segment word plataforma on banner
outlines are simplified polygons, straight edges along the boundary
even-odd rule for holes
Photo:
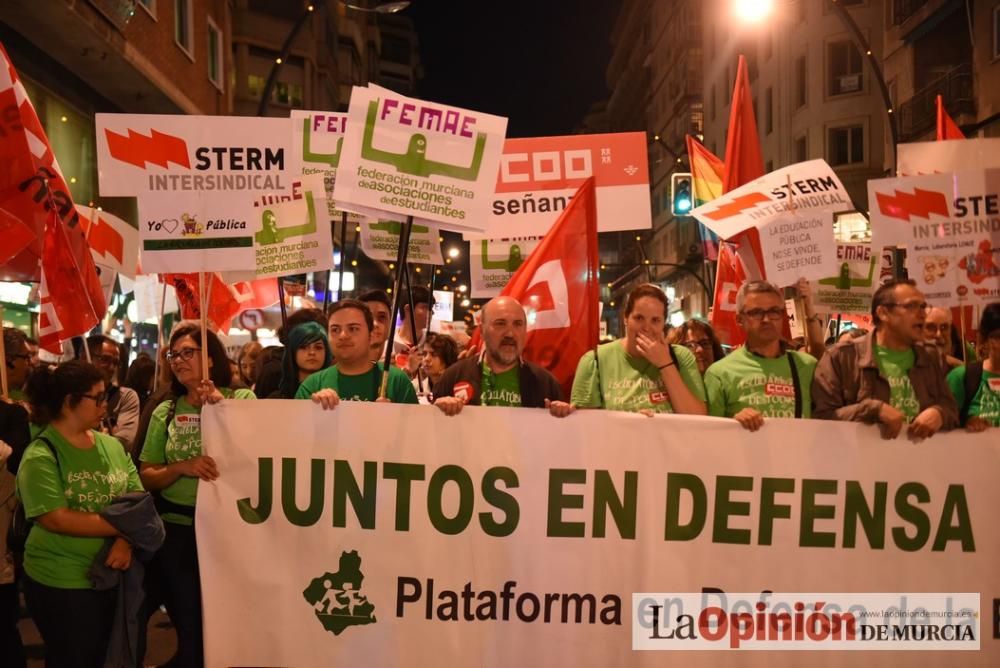
[[[504,143],[488,227],[484,234],[465,234],[465,239],[498,238],[545,235],[580,186],[589,176],[594,178],[597,192],[598,232],[651,228],[652,223],[649,202],[649,179],[646,134],[634,132],[625,133],[509,139]]]
[[[540,242],[540,237],[524,237],[526,238],[493,240],[483,239],[470,241],[471,296],[475,298],[490,298],[498,296],[516,271]]]
[[[770,173],[695,209],[691,214],[722,239],[730,239],[755,227],[759,232],[764,261],[764,270],[768,280],[780,286],[792,285],[798,278],[815,279],[828,277],[837,271],[836,245],[833,227],[833,213],[853,208],[848,194],[837,176],[825,161],[819,159],[796,164]]]
[[[839,271],[836,275],[817,280],[814,285],[813,292],[815,309],[818,313],[869,314],[871,310],[871,303],[874,292],[891,274],[892,251],[874,252],[870,243],[838,243],[837,248],[837,259],[839,266]]]
[[[245,270],[254,265],[253,230],[255,222],[254,195],[263,192],[283,192],[291,186],[287,171],[291,136],[288,119],[207,116],[96,114],[100,194],[104,196],[137,196],[138,200],[142,267],[146,272],[184,272],[214,270]]]
[[[403,223],[392,220],[374,220],[366,219],[361,223],[360,244],[365,255],[372,259],[392,262],[397,259]],[[436,226],[413,223],[411,230],[407,262],[440,265],[444,264],[439,238],[439,231]]]
[[[335,188],[335,197],[341,207],[357,206],[435,221],[450,229],[484,231],[488,217],[507,124],[506,118],[410,98],[376,87],[354,87],[350,101],[349,116]]]
[[[333,252],[329,226],[326,220],[326,202],[321,185],[315,191],[305,187],[299,182],[293,182],[290,191],[286,193],[261,195],[254,200],[254,217],[252,221],[255,272],[226,272],[225,281],[230,282],[270,278],[330,269],[333,265]]]
[[[905,246],[907,250],[907,268],[910,278],[914,279],[929,303],[945,306],[954,306],[967,303],[988,303],[1000,299],[1000,169],[990,169],[875,180],[868,181],[869,203],[872,222],[873,247]]]

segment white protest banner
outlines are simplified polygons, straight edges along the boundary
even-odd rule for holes
[[[820,278],[834,273],[836,245],[833,228],[833,213],[853,209],[848,193],[837,176],[824,160],[811,160],[774,171],[693,210],[692,215],[723,240],[733,239],[747,230],[758,229],[765,265],[763,269],[768,279],[781,285],[789,285],[799,278]]]
[[[466,240],[487,238],[504,239],[515,237],[545,235],[574,194],[587,178],[594,176],[596,186],[598,232],[651,228],[652,224],[649,196],[648,147],[645,133],[624,133],[507,139],[503,148],[488,229],[483,233],[463,233]]]
[[[904,246],[907,251],[907,271],[929,303],[944,306],[993,302],[1000,298],[1000,169],[989,169],[874,180],[868,182],[873,247]]]
[[[263,196],[254,201],[255,217],[252,222],[254,259],[254,272],[226,272],[223,277],[225,281],[230,283],[323,271],[333,267],[332,241],[326,217],[326,203],[322,189],[313,190],[295,182],[290,194]]]
[[[871,301],[875,290],[884,280],[879,269],[885,258],[885,254],[873,253],[871,243],[837,243],[837,258],[840,268],[838,274],[815,281],[813,292],[813,303],[817,313],[867,314],[871,312]]]
[[[342,208],[354,205],[435,221],[450,229],[482,231],[486,226],[507,124],[506,118],[410,98],[376,87],[367,88],[353,87],[349,110],[349,119],[341,153],[334,195]]]
[[[332,412],[306,401],[225,402],[203,409],[204,452],[216,461],[221,477],[198,490],[197,519],[207,666],[222,666],[577,666],[732,665],[737,628],[712,637],[691,624],[691,645],[709,640],[723,653],[695,652],[681,656],[632,651],[634,632],[657,644],[653,629],[633,619],[632,594],[641,592],[712,593],[721,606],[724,592],[880,592],[901,598],[908,592],[954,593],[959,610],[967,608],[963,593],[980,597],[976,617],[922,619],[913,623],[936,625],[936,648],[979,648],[959,655],[889,651],[906,645],[873,639],[883,617],[863,618],[852,643],[863,651],[851,653],[851,666],[994,666],[1000,663],[1000,643],[992,638],[995,599],[1000,597],[1000,528],[995,520],[1000,494],[995,478],[1000,442],[989,434],[943,433],[916,445],[904,439],[882,441],[875,426],[828,421],[772,419],[757,433],[746,432],[734,420],[668,415],[653,417],[603,411],[580,411],[563,420],[542,410],[468,407],[456,418],[426,407],[343,402]],[[740,666],[801,666],[805,656],[798,652],[754,651],[741,655]],[[822,629],[816,631],[791,649],[824,649]],[[809,664],[843,664],[843,654],[812,652]],[[684,641],[677,625],[654,630]]]
[[[899,176],[910,176],[966,170],[1000,168],[1000,138],[970,138],[963,140],[958,140],[906,143],[897,145],[897,172]]]
[[[490,240],[484,239],[470,241],[471,296],[475,298],[492,298],[498,296],[513,275],[534,249],[541,241],[541,237],[528,237],[519,239]]]
[[[363,252],[370,258],[390,262],[397,261],[402,223],[391,220],[376,220],[366,219],[361,222],[360,242]],[[440,265],[444,264],[439,238],[439,230],[436,226],[414,223],[411,228],[407,262]]]
[[[102,196],[138,196],[139,224],[143,271],[152,272],[246,270],[253,266],[252,223],[254,218],[253,197],[260,192],[284,192],[291,184],[286,172],[291,138],[288,119],[174,115],[96,114],[99,189]]]

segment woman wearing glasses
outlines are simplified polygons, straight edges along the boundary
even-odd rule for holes
[[[601,345],[585,354],[579,362],[572,390],[572,404],[582,408],[598,408],[645,413],[679,413],[703,415],[707,414],[705,389],[694,355],[684,346],[666,344],[663,333],[669,302],[663,291],[655,285],[645,284],[634,289],[628,296],[625,307],[626,337]]]
[[[203,380],[201,358],[202,344],[200,328],[197,323],[182,323],[172,332],[166,357],[170,382],[170,394],[153,410],[140,457],[142,481],[148,489],[159,493],[157,504],[166,528],[166,539],[152,564],[147,577],[148,589],[162,595],[178,635],[178,649],[171,666],[203,666],[200,578],[194,528],[194,511],[199,480],[214,481],[219,475],[214,459],[202,453],[200,418],[202,405],[226,399],[255,399],[253,392],[246,389],[230,390],[233,379],[225,349],[214,333],[207,332],[208,380]]]
[[[703,376],[708,367],[725,356],[722,346],[711,325],[704,321],[697,319],[691,319],[671,331],[668,338],[671,344],[681,345],[687,348],[694,354],[700,372]]]
[[[108,538],[116,538],[104,564],[114,569],[127,570],[132,560],[132,548],[99,513],[125,492],[142,491],[142,484],[129,456],[118,439],[97,431],[106,412],[105,375],[89,362],[70,361],[52,370],[43,366],[30,376],[27,387],[34,422],[45,427],[27,449],[18,470],[17,487],[27,518],[34,521],[26,542],[24,559],[26,603],[46,646],[46,666],[103,667],[117,599],[117,589],[101,591],[93,589],[87,573]]]

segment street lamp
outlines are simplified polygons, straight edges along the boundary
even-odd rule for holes
[[[400,1],[398,2],[387,2],[372,8],[368,8],[345,2],[340,2],[344,7],[348,9],[360,12],[367,13],[389,14],[399,12],[407,8],[411,3],[408,1]]]
[[[829,4],[847,29],[858,51],[865,56],[878,84],[886,112],[891,138],[892,165],[890,173],[894,173],[896,167],[898,134],[891,97],[879,63],[863,33],[841,0],[829,0]],[[771,15],[774,9],[774,0],[734,0],[733,5],[734,13],[746,22],[757,23]]]

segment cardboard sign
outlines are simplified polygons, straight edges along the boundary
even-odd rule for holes
[[[1000,300],[1000,169],[986,169],[868,181],[868,186],[874,247],[905,246],[907,250],[907,271],[929,303],[944,306],[956,306],[969,303],[987,303]]]
[[[498,296],[513,275],[534,249],[541,241],[540,237],[526,237],[518,239],[490,240],[484,239],[470,241],[470,252],[471,296],[475,298],[492,298]]]
[[[348,117],[346,113],[318,111],[291,110],[292,139],[289,166],[291,174],[302,174],[303,183],[312,189],[325,193],[328,219],[341,221],[343,211],[337,208],[333,193]],[[348,221],[356,225],[362,219],[357,214],[349,213]]]
[[[398,257],[399,245],[403,224],[392,220],[374,220],[366,219],[360,224],[361,230],[360,242],[363,252],[370,258],[390,262],[395,261]],[[439,238],[439,230],[437,226],[418,224],[414,223],[411,228],[407,262],[440,265],[444,264]]]
[[[506,118],[406,97],[379,87],[354,87],[350,101],[349,118],[341,152],[334,196],[345,207],[350,204],[434,221],[449,229],[485,231],[507,124]]]
[[[760,228],[760,238],[766,274],[769,281],[780,287],[792,285],[800,278],[812,280],[828,276],[836,270],[836,246],[834,242],[833,219],[830,210],[812,209],[802,213],[797,210],[776,217]]]
[[[839,268],[836,274],[816,281],[813,288],[813,302],[817,313],[868,314],[871,310],[871,302],[875,289],[886,280],[879,268],[885,260],[886,255],[873,252],[871,244],[865,243],[839,243],[837,247],[836,258]],[[888,256],[891,262],[891,252]]]

